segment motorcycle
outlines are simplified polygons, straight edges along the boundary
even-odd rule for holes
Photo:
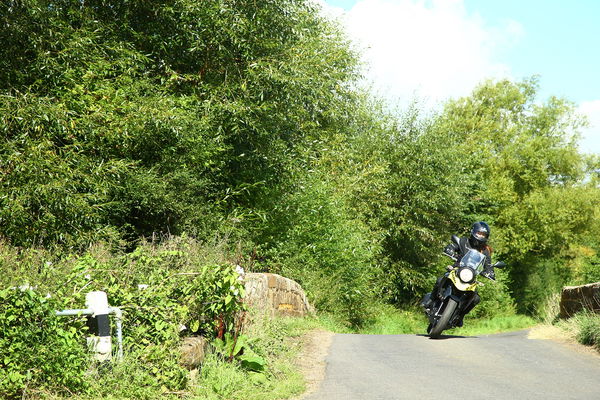
[[[438,338],[444,330],[458,326],[458,322],[464,317],[464,311],[474,298],[478,286],[484,285],[476,279],[481,275],[493,281],[496,280],[484,272],[485,255],[474,249],[470,249],[460,259],[444,253],[455,261],[453,265],[447,267],[448,271],[444,275],[439,285],[438,295],[432,299],[431,293],[427,293],[424,298],[422,304],[429,304],[429,307],[424,309],[429,321],[427,332],[430,338]],[[502,268],[507,265],[502,262],[497,262],[491,267],[496,268]],[[459,238],[453,234],[452,239],[458,245]]]

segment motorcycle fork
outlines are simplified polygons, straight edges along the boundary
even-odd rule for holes
[[[438,292],[438,298],[437,300],[441,302],[440,307],[435,311],[434,316],[435,317],[440,317],[445,309],[445,308],[447,304],[444,300],[448,298],[452,298],[452,286],[450,285],[444,286],[446,279],[445,277],[444,279],[440,284],[440,289]]]

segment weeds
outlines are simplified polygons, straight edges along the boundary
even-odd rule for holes
[[[250,371],[244,368],[238,363],[225,362],[217,353],[210,354],[203,365],[200,377],[192,385],[193,395],[200,399],[262,400],[280,398],[288,398],[304,391],[305,387],[303,378],[294,365],[294,359],[301,347],[296,338],[316,326],[313,319],[276,318],[271,319],[254,313],[251,324],[247,330],[246,334],[250,340],[253,352],[266,360],[266,366],[263,372]]]
[[[587,311],[582,311],[570,319],[566,323],[570,325],[576,339],[581,344],[593,347],[600,352],[600,315]]]

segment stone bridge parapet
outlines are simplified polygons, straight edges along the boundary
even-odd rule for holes
[[[578,286],[568,286],[563,288],[561,296],[560,307],[560,318],[567,318],[571,317],[581,310],[586,309],[596,313],[600,313],[600,282],[599,282]]]
[[[309,303],[305,293],[301,286],[296,282],[288,278],[275,274],[267,273],[247,273],[245,276],[245,287],[246,293],[245,300],[249,306],[263,310],[271,315],[286,316],[302,316],[314,313],[314,309]]]

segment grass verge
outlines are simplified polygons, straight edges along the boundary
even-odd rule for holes
[[[156,372],[148,371],[143,358],[131,355],[122,362],[103,369],[90,371],[88,378],[90,386],[85,394],[67,396],[76,399],[163,399],[224,400],[255,400],[286,399],[303,393],[306,388],[305,381],[295,362],[298,355],[302,348],[302,336],[311,330],[320,326],[316,320],[311,318],[268,318],[255,315],[252,323],[245,330],[251,350],[266,360],[266,369],[262,372],[254,372],[244,368],[235,359],[230,363],[214,352],[208,353],[200,370],[190,373],[188,388],[175,393],[164,388],[158,390],[155,385],[148,385],[144,381],[153,378]],[[40,392],[30,392],[26,398],[35,399],[64,399],[56,394]]]
[[[582,344],[594,347],[596,350],[600,351],[600,315],[588,312],[584,312],[575,317],[579,319],[578,320],[579,331],[577,336],[577,340]]]
[[[530,328],[538,324],[538,321],[528,316],[516,314],[517,315],[512,315],[496,316],[491,318],[481,319],[471,319],[465,318],[464,326],[460,328],[455,328],[444,332],[453,335],[473,336],[491,334],[521,330]]]
[[[254,372],[242,369],[239,364],[226,362],[221,359],[215,354],[210,354],[205,361],[199,377],[192,384],[191,390],[193,399],[265,400],[270,399],[285,399],[302,393],[306,388],[304,378],[295,364],[295,360],[302,347],[301,337],[310,330],[318,326],[312,319],[278,318],[273,319],[255,316],[254,321],[248,328],[246,333],[250,339],[252,350],[264,358],[268,362],[265,372]]]
[[[553,325],[554,326],[560,329],[565,338],[572,340],[584,345],[589,346],[600,352],[600,315],[587,311],[583,311],[568,319],[560,320]]]
[[[362,327],[353,329],[345,325],[333,315],[319,315],[318,322],[322,328],[338,333],[383,334],[425,334],[428,323],[424,314],[417,308],[398,309],[390,305],[379,305],[372,313],[372,318]],[[530,328],[539,322],[533,318],[522,315],[513,314],[481,319],[465,318],[464,327],[444,331],[448,334],[472,336],[505,332]]]

